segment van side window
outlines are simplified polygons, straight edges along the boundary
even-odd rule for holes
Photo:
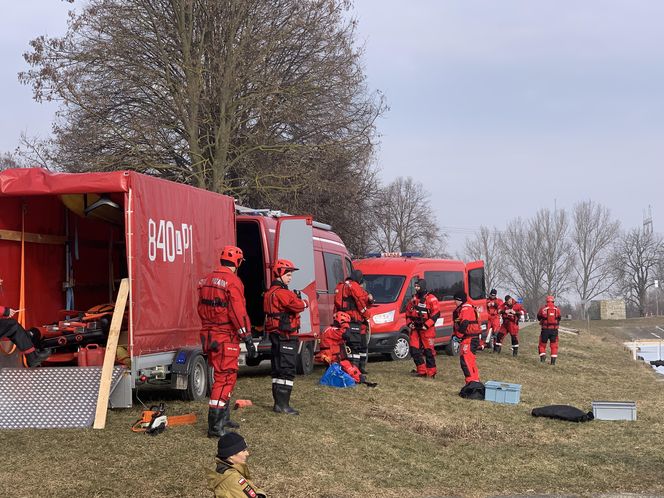
[[[469,286],[469,297],[474,300],[486,298],[484,268],[477,268],[468,272]]]
[[[452,301],[455,293],[464,290],[464,276],[463,272],[449,271],[424,271],[424,279],[426,280],[428,291],[434,294],[439,301]]]
[[[342,257],[339,255],[331,253],[323,252],[324,262],[327,281],[327,285],[328,293],[334,294],[335,288],[338,283],[344,281],[344,273]]]
[[[412,299],[415,294],[415,291],[414,287],[415,283],[420,277],[413,277],[410,281],[406,290],[401,307],[401,311],[404,312],[406,308],[407,303]]]
[[[350,276],[352,271],[353,271],[353,268],[351,260],[347,258],[344,259],[346,274],[346,276]]]

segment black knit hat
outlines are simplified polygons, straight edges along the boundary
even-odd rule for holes
[[[491,289],[490,294],[492,296],[496,296],[497,294],[497,290],[495,289]]]
[[[238,453],[246,449],[247,445],[243,437],[237,433],[233,432],[228,432],[220,437],[218,444],[218,449],[217,456],[221,459],[225,459]]]
[[[463,291],[459,291],[454,294],[454,300],[457,300],[462,302],[466,302],[467,298],[467,296],[465,292]]]
[[[418,285],[422,291],[426,291],[427,289],[427,283],[425,279],[421,278],[420,278],[416,281],[415,285]]]

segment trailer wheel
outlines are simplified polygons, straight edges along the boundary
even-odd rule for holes
[[[297,358],[297,362],[296,367],[297,373],[301,375],[308,375],[313,372],[314,364],[314,341],[309,341],[302,344],[302,348],[300,353]]]
[[[201,400],[207,396],[208,392],[208,366],[206,360],[202,355],[198,354],[191,361],[188,377],[187,389],[183,391],[183,396],[186,401],[196,401]]]
[[[408,335],[404,333],[400,333],[397,339],[391,352],[386,355],[393,361],[405,360],[410,357],[410,348],[409,339]]]

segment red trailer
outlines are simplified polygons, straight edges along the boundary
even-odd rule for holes
[[[101,304],[114,302],[118,284],[123,277],[130,281],[126,333],[121,334],[120,345],[126,347],[130,362],[130,373],[111,396],[111,406],[131,406],[131,389],[146,379],[162,379],[190,399],[204,398],[208,388],[208,369],[200,348],[196,285],[199,279],[217,266],[219,249],[228,244],[236,244],[236,221],[244,220],[243,226],[250,226],[257,212],[236,217],[234,198],[129,171],[78,174],[56,173],[31,168],[6,170],[0,173],[0,276],[4,281],[1,304],[18,308],[21,288],[24,292],[25,326],[32,327],[52,323],[60,317],[63,309],[87,310]],[[312,303],[302,333],[306,361],[315,347],[315,337],[319,324],[314,246],[314,224],[309,217],[268,216],[269,223],[260,222],[260,247],[252,248],[251,234],[243,230],[238,244],[258,258],[243,279],[253,295],[247,297],[254,316],[260,317],[262,313],[249,298],[259,297],[273,261],[280,257],[295,260],[300,268],[298,286]],[[307,360],[303,371],[309,370]]]

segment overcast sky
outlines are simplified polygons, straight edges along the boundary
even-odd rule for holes
[[[657,232],[664,221],[664,139],[664,2],[657,0],[409,0],[356,0],[354,9],[358,22],[358,42],[365,47],[364,64],[370,87],[383,92],[391,109],[377,124],[382,137],[377,159],[385,183],[399,176],[412,176],[431,192],[433,209],[440,225],[451,234],[450,249],[460,251],[465,236],[482,224],[501,228],[514,217],[530,217],[541,207],[571,208],[576,201],[591,199],[609,207],[626,228],[640,226],[649,204]],[[1,89],[0,152],[14,150],[21,132],[43,136],[48,134],[55,106],[33,103],[30,89],[18,83],[16,73],[26,68],[21,55],[28,47],[29,40],[40,34],[59,35],[64,31],[69,4],[56,0],[24,0],[5,5],[0,19]]]

